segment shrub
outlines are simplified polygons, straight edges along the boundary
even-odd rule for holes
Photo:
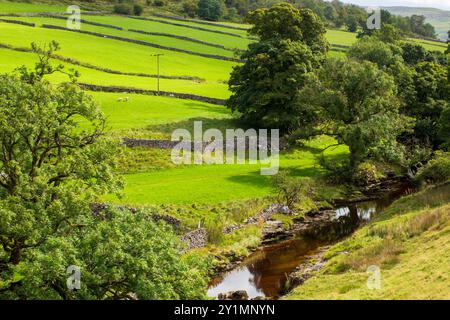
[[[166,1],[164,0],[154,0],[153,3],[154,7],[155,6],[161,7],[166,5]]]
[[[304,179],[295,178],[289,177],[287,172],[283,171],[276,175],[272,178],[272,182],[274,186],[278,192],[278,198],[279,202],[284,204],[291,208],[294,204],[298,202],[302,196],[302,194],[306,193],[310,191],[310,187],[308,182]]]
[[[432,159],[425,165],[419,169],[416,176],[416,180],[420,181],[424,181],[434,183],[440,183],[448,181],[450,178],[450,152],[437,151]]]
[[[223,12],[223,5],[220,0],[200,0],[198,6],[199,8],[198,13],[200,17],[207,20],[211,20],[216,21],[222,16]]]
[[[192,18],[193,18],[197,15],[198,9],[198,2],[195,0],[187,0],[182,3],[182,8],[184,13],[188,16]]]
[[[224,234],[223,233],[223,222],[218,215],[216,218],[213,218],[206,221],[205,226],[208,236],[208,242],[214,244],[219,244],[223,239]]]
[[[355,170],[352,177],[353,181],[356,185],[360,185],[364,186],[373,183],[377,181],[380,175],[377,170],[377,167],[373,164],[369,162],[366,162],[359,164],[357,168]]]
[[[132,9],[131,5],[127,4],[116,4],[113,9],[113,12],[118,14],[129,15],[132,13]]]
[[[143,7],[141,5],[137,4],[136,3],[133,7],[133,11],[134,15],[139,16],[141,15],[143,11]]]

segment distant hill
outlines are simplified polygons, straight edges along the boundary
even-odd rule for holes
[[[439,38],[443,40],[447,40],[447,33],[450,28],[450,11],[440,10],[442,9],[430,8],[407,7],[401,6],[394,6],[390,7],[381,7],[387,10],[391,13],[396,15],[405,16],[418,15],[422,15],[426,17],[426,22],[428,22],[434,26]]]

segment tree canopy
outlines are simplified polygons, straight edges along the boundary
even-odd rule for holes
[[[121,180],[116,174],[117,143],[104,137],[105,119],[91,97],[80,89],[76,81],[76,74],[60,66],[54,67],[49,64],[50,58],[58,46],[55,42],[43,49],[33,45],[33,49],[40,57],[33,71],[21,66],[15,74],[0,74],[0,298],[17,299],[106,299],[110,298],[183,299],[203,297],[206,283],[200,275],[202,269],[198,261],[193,263],[182,256],[182,246],[173,230],[165,224],[152,222],[152,214],[145,211],[133,213],[128,210],[111,208],[97,213],[92,210],[92,204],[100,200],[102,194],[120,191]],[[65,272],[69,266],[77,266],[81,272],[81,286],[79,290],[72,290],[65,284],[69,275]],[[69,73],[71,81],[52,86],[44,76],[56,72]]]

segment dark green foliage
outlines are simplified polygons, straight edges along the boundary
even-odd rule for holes
[[[300,41],[307,45],[313,52],[322,53],[326,53],[329,47],[325,37],[326,29],[319,17],[308,9],[298,9],[287,3],[283,3],[268,9],[259,9],[252,12],[246,17],[246,22],[254,25],[249,31],[250,34],[258,37],[260,41],[273,40],[282,40]]]
[[[326,63],[316,79],[303,89],[302,94],[305,103],[315,110],[317,115],[316,123],[311,123],[310,131],[301,126],[297,131],[300,136],[305,132],[314,132],[334,136],[339,144],[346,144],[350,150],[350,167],[355,168],[358,164],[369,156],[380,156],[392,160],[399,157],[396,137],[408,126],[408,121],[398,113],[400,104],[396,96],[396,86],[393,78],[381,70],[373,63],[350,60],[340,60],[330,59]]]
[[[285,171],[282,171],[272,177],[272,183],[278,194],[278,202],[287,206],[292,209],[295,204],[304,196],[311,193],[311,187],[308,181],[304,179],[296,178],[291,177],[289,173]]]
[[[133,8],[130,4],[121,3],[119,4],[114,5],[113,10],[114,13],[125,15],[129,15],[132,14]]]
[[[197,15],[198,11],[198,1],[194,0],[185,0],[182,4],[183,12],[188,16],[192,18],[193,18]]]
[[[170,227],[152,222],[151,213],[142,211],[134,213],[127,210],[109,209],[94,213],[90,204],[98,202],[101,195],[119,191],[122,185],[121,180],[115,173],[118,143],[104,137],[105,120],[91,97],[81,90],[76,83],[76,74],[64,70],[62,66],[54,67],[49,64],[50,57],[58,47],[55,42],[46,48],[32,47],[39,57],[35,70],[18,69],[18,74],[0,74],[0,165],[0,299],[180,299],[203,298],[205,285],[202,261],[186,260],[182,253],[182,245]],[[73,291],[68,288],[66,269],[72,265],[79,267],[81,272],[81,289]],[[71,81],[52,86],[44,76],[56,72],[69,73]],[[81,120],[90,125],[84,130],[77,125]]]
[[[140,16],[141,15],[143,11],[143,7],[142,6],[138,4],[134,4],[133,7],[133,14],[137,16]]]
[[[221,1],[219,0],[199,0],[198,5],[198,13],[199,17],[203,18],[203,19],[216,21],[222,16],[223,12],[223,5]]]
[[[448,152],[437,151],[434,157],[424,166],[419,169],[417,174],[416,179],[419,180],[432,183],[440,183],[448,181],[450,178],[450,153]]]
[[[233,93],[228,102],[228,106],[240,116],[242,120],[253,126],[271,128],[278,128],[285,132],[293,130],[306,121],[310,115],[300,106],[298,98],[298,90],[304,86],[308,74],[320,66],[329,45],[324,38],[324,28],[319,19],[309,10],[298,10],[289,4],[281,4],[268,9],[257,10],[248,16],[248,21],[255,23],[250,33],[258,36],[261,40],[250,45],[248,49],[241,57],[246,61],[243,65],[234,67],[229,83],[230,89]]]

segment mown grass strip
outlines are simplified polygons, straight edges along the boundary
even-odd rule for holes
[[[236,51],[233,49],[227,48],[223,45],[215,44],[203,41],[188,37],[175,35],[167,33],[155,32],[151,32],[142,30],[132,29],[128,29],[129,32],[133,32],[142,34],[159,36],[175,38],[178,39],[192,42],[204,45],[222,49],[230,51]]]
[[[151,95],[168,97],[198,101],[218,105],[225,105],[227,100],[215,98],[197,95],[193,94],[164,91],[160,91],[134,88],[130,87],[112,86],[105,86],[83,83],[79,83],[80,87],[90,91],[111,92],[123,93],[126,92],[130,93]]]
[[[203,21],[192,19],[188,19],[183,17],[171,16],[155,13],[152,16],[168,19],[193,23],[199,24],[212,26],[216,27],[220,27],[237,30],[246,31],[248,30],[248,28],[240,27],[211,22]]]
[[[69,57],[65,57],[57,54],[50,55],[53,59],[72,64],[103,72],[113,74],[122,75],[143,77],[150,78],[157,78],[175,80],[173,79],[202,82],[206,80],[196,77],[192,76],[180,76],[160,75],[143,73],[127,72],[120,71],[102,67],[83,62]],[[0,48],[21,52],[32,53],[34,52],[31,48],[17,47],[2,43],[0,43]]]
[[[46,24],[42,24],[42,28],[51,29],[61,30],[79,33],[90,35],[98,37],[107,38],[120,41],[128,42],[137,44],[156,48],[166,50],[178,52],[193,55],[199,56],[207,58],[227,61],[238,62],[242,62],[242,60],[234,58],[217,55],[196,52],[177,48],[165,46],[144,41],[121,37],[112,35],[108,35],[100,33],[90,31],[82,30],[71,29],[64,27]]]
[[[37,26],[33,23],[23,21],[8,19],[0,19],[1,22],[16,24],[18,24],[26,26],[34,27]]]
[[[188,28],[195,29],[208,32],[222,34],[226,35],[241,38],[245,38],[240,35],[233,33],[223,31],[215,30],[210,30],[212,29],[198,27],[185,24],[171,22],[158,19],[155,19],[146,17],[142,17],[128,16],[130,18],[139,20],[143,20],[161,23],[166,24],[183,27]]]

